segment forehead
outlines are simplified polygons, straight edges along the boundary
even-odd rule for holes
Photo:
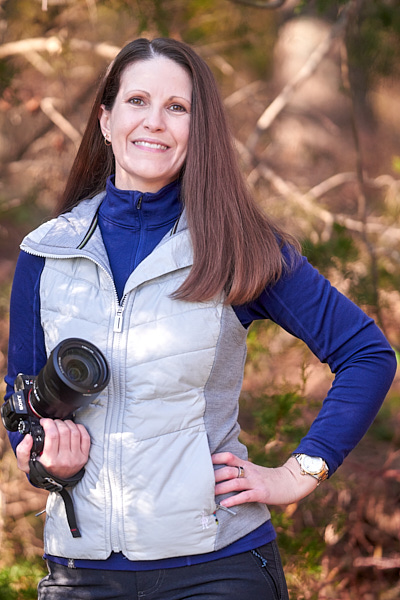
[[[137,61],[127,66],[124,70],[121,76],[120,87],[121,92],[128,89],[139,89],[143,91],[164,90],[167,95],[182,95],[190,99],[192,91],[192,80],[187,70],[171,59],[164,57],[156,57],[150,59]]]

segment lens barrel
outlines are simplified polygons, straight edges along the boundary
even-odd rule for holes
[[[107,361],[99,349],[88,341],[78,338],[69,338],[59,343],[52,351],[46,364],[39,373],[34,383],[34,387],[30,396],[30,404],[33,411],[42,417],[64,419],[71,415],[75,410],[88,404],[99,395],[109,382],[110,375]]]

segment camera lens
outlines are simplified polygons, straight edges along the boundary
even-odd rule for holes
[[[76,409],[86,405],[94,399],[108,384],[110,375],[106,359],[98,348],[89,342],[78,338],[70,338],[61,342],[52,352],[46,364],[37,376],[34,386],[34,392],[31,396],[31,408],[42,417],[47,417],[64,419],[71,415]]]
[[[85,364],[75,359],[71,360],[63,360],[62,365],[63,370],[68,378],[73,381],[82,383],[88,379],[88,371]]]
[[[71,348],[66,351],[61,355],[59,355],[59,364],[60,370],[68,380],[77,385],[90,389],[98,383],[99,378],[101,378],[101,370],[98,361],[94,355],[88,354],[86,350],[82,353],[81,349]]]

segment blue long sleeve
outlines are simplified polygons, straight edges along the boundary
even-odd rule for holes
[[[375,322],[353,303],[339,292],[302,257],[290,275],[284,276],[273,288],[265,290],[257,300],[236,309],[237,314],[243,324],[247,325],[254,319],[270,319],[296,337],[304,341],[321,362],[328,364],[335,378],[321,409],[309,431],[295,451],[322,457],[327,461],[331,475],[343,461],[345,457],[358,443],[373,421],[391,385],[396,369],[395,354]]]
[[[8,369],[5,381],[7,385],[5,399],[9,398],[13,391],[14,380],[18,373],[23,373],[29,375],[37,375],[46,362],[46,353],[43,332],[40,321],[40,305],[39,294],[40,278],[44,264],[44,259],[21,252],[18,259],[13,282],[10,305],[10,324],[8,354]],[[9,439],[14,450],[23,437],[20,433],[9,433]]]

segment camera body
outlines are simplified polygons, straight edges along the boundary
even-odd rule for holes
[[[85,340],[78,338],[69,338],[59,343],[51,353],[47,362],[37,376],[32,376],[20,374],[16,377],[14,384],[14,392],[1,408],[1,415],[4,426],[7,430],[24,434],[31,434],[33,438],[31,457],[36,457],[43,451],[44,439],[44,431],[40,424],[40,418],[66,419],[72,417],[75,411],[93,401],[108,384],[110,376],[108,365],[104,356],[96,346]]]
[[[3,423],[8,431],[18,431],[24,435],[30,433],[33,439],[33,444],[31,452],[32,457],[40,455],[43,450],[44,440],[44,431],[40,423],[41,416],[32,408],[30,401],[30,397],[34,390],[36,379],[35,377],[19,374],[15,380],[14,387],[15,391],[2,408],[2,415]]]

